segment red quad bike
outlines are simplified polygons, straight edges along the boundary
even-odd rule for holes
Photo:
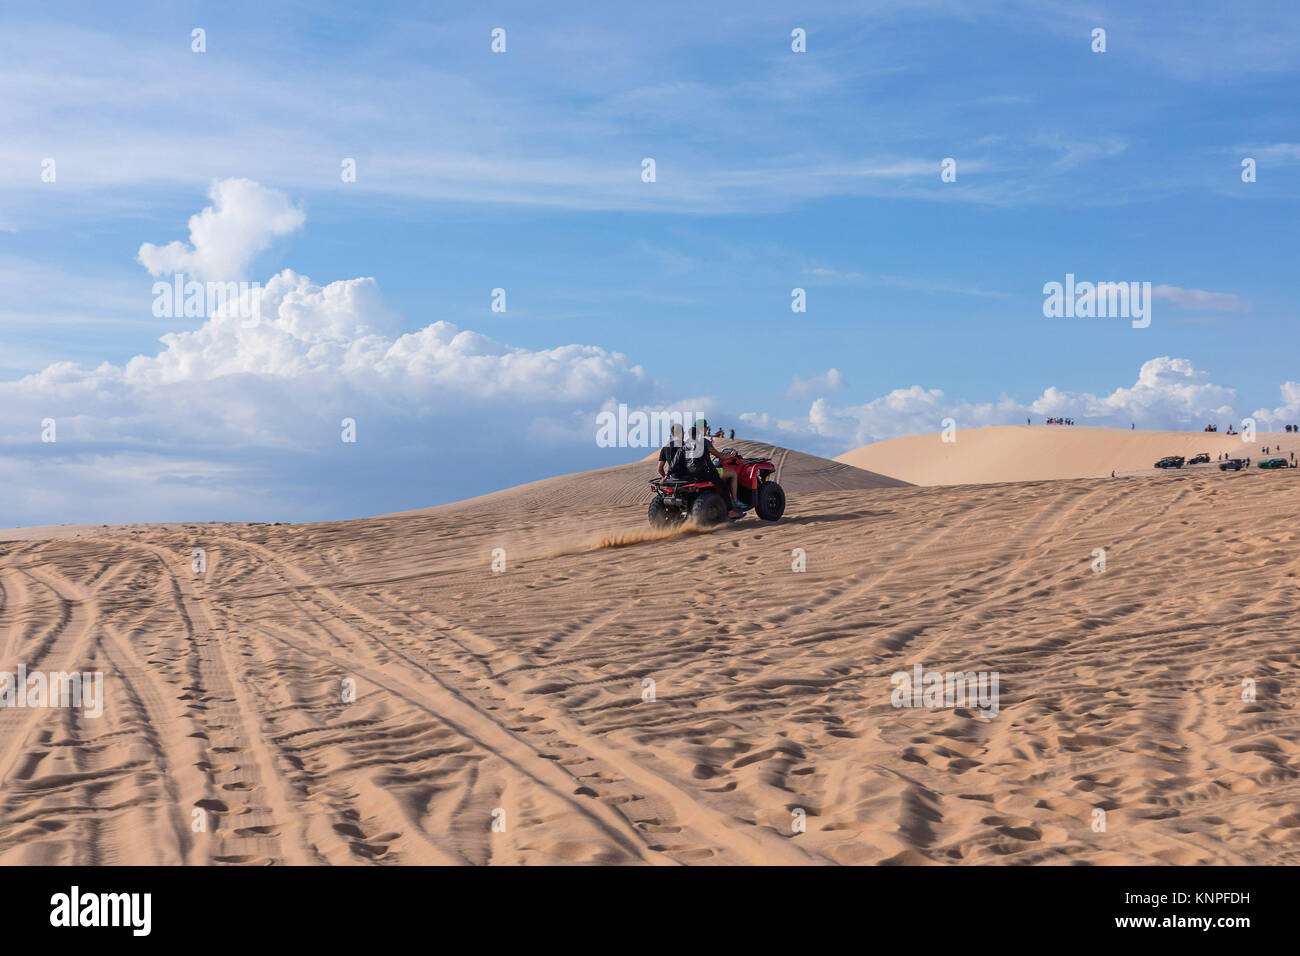
[[[690,516],[698,525],[713,525],[726,521],[729,504],[719,486],[709,481],[672,478],[656,478],[649,481],[656,495],[649,505],[648,516],[651,526],[670,527],[684,523]],[[785,511],[785,493],[774,479],[776,468],[769,458],[745,458],[729,447],[719,453],[720,466],[734,469],[737,474],[737,494],[740,500],[751,507],[760,519],[778,521]]]

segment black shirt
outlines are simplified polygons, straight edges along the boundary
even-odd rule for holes
[[[705,475],[708,480],[719,481],[719,475],[712,461],[713,457],[720,457],[712,442],[707,438],[693,439],[699,443],[695,448],[700,454],[692,456],[687,454],[688,463],[684,463],[685,470],[696,476]]]

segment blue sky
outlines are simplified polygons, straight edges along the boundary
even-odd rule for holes
[[[1187,428],[1257,413],[1300,421],[1290,278],[1294,274],[1300,9],[1290,4],[881,2],[854,4],[657,4],[650,8],[474,4],[461,13],[421,5],[241,4],[56,4],[5,12],[0,40],[0,398],[8,499],[0,523],[235,518],[274,520],[345,517],[432,504],[552,474],[635,459],[637,452],[595,447],[593,415],[610,404],[694,406],[741,433],[831,455],[871,440],[936,429],[947,414],[968,426],[1059,414],[1094,423]],[[322,358],[306,338],[244,340],[228,354],[205,318],[155,317],[142,244],[184,243],[216,278],[266,282],[286,269],[328,327],[330,357],[372,333],[389,345],[441,321],[475,334],[394,357],[367,345],[364,359]],[[1069,273],[1095,281],[1149,281],[1157,290],[1149,329],[1115,319],[1044,319],[1042,286]],[[217,183],[245,180],[215,217],[232,224],[217,254],[188,230],[189,217],[217,204]],[[348,308],[377,310],[330,325],[330,297],[303,291],[372,278]],[[163,334],[192,332],[199,361],[133,367],[168,350]],[[472,476],[436,465],[450,441],[476,462]],[[339,449],[338,416],[355,407],[362,440]],[[278,231],[257,218],[280,202],[302,222]],[[46,415],[61,423],[58,443],[38,441]],[[182,393],[207,411],[175,420]],[[790,312],[792,288],[807,290],[807,313]],[[1257,182],[1241,182],[1242,158],[1257,160]],[[491,289],[506,289],[507,311],[491,312]],[[792,29],[807,31],[807,53],[791,51]],[[940,181],[943,158],[956,159],[956,182]],[[340,180],[342,159],[356,159],[356,182]],[[655,158],[656,182],[641,181],[642,158]],[[192,29],[206,30],[206,52],[191,52]],[[506,53],[489,49],[496,27],[506,30]],[[1106,53],[1091,51],[1096,27],[1106,29]],[[43,159],[56,160],[56,181],[41,181]]]

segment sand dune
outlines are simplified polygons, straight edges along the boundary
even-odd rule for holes
[[[0,709],[0,863],[411,864],[416,863],[1300,863],[1300,690],[1296,685],[1300,471],[932,488],[904,487],[792,492],[786,520],[770,525],[750,519],[705,533],[647,536],[642,503],[622,483],[653,469],[593,475],[609,489],[584,500],[548,482],[420,513],[317,525],[170,525],[0,544],[0,668],[103,670],[108,702],[99,720],[68,709]],[[965,706],[895,709],[890,675],[923,668],[1000,673],[999,713],[986,719]],[[206,573],[191,570],[193,548],[206,549]],[[492,573],[492,549],[504,548],[505,571]],[[1106,571],[1092,571],[1095,548],[1107,549]],[[806,553],[806,572],[792,571],[793,549]],[[343,700],[343,681],[356,681],[356,700]]]
[[[1244,444],[1240,437],[1219,433],[1168,431],[1141,431],[1081,426],[999,426],[958,430],[955,443],[943,443],[940,433],[892,439],[862,446],[838,456],[835,460],[921,485],[981,483],[1110,476],[1112,470],[1121,475],[1154,473],[1153,462],[1170,454],[1189,458],[1204,451],[1214,459],[1220,452],[1235,457],[1261,458],[1264,445],[1300,453],[1300,434],[1257,433],[1255,444]],[[1218,469],[1214,462],[1200,470]]]
[[[656,475],[657,450],[639,462],[540,480],[439,508],[472,509],[488,506],[528,509],[539,507],[597,504],[626,505],[649,500],[648,480]],[[839,490],[861,490],[908,485],[907,481],[874,473],[870,470],[770,444],[751,441],[717,439],[718,449],[734,448],[746,457],[770,457],[777,468],[777,480],[789,494]],[[426,513],[436,509],[421,509],[403,514]]]

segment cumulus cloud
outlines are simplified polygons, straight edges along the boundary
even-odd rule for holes
[[[1260,408],[1252,413],[1252,417],[1264,426],[1265,430],[1281,430],[1284,424],[1300,424],[1300,382],[1286,381],[1280,388],[1282,404],[1272,409]]]
[[[576,344],[536,350],[514,348],[441,320],[407,332],[370,277],[319,285],[287,269],[264,283],[260,324],[247,329],[237,315],[215,315],[197,329],[163,336],[161,352],[89,368],[62,361],[17,381],[0,383],[0,430],[10,455],[7,522],[156,520],[204,517],[297,519],[373,513],[453,499],[563,471],[567,455],[576,469],[604,464],[593,443],[595,411],[612,400],[648,401],[656,386],[642,368],[600,347]],[[47,418],[57,423],[57,442],[42,445],[38,425]],[[356,421],[356,445],[340,441],[344,418]]]
[[[594,441],[596,413],[624,403],[642,410],[681,410],[716,417],[720,409],[708,395],[675,400],[643,369],[619,353],[580,343],[539,349],[516,348],[434,317],[405,318],[387,304],[373,277],[349,278],[322,284],[286,269],[245,294],[258,297],[260,321],[249,324],[239,303],[208,317],[196,328],[164,334],[158,351],[92,367],[61,361],[19,380],[0,383],[0,478],[5,484],[0,525],[85,521],[241,519],[296,520],[350,517],[428,505],[544,477],[613,463]],[[968,428],[1058,414],[1093,424],[1189,427],[1235,419],[1235,391],[1214,384],[1186,359],[1165,356],[1144,362],[1134,383],[1102,395],[1049,388],[1028,404],[1005,396],[983,403],[952,399],[941,390],[913,384],[857,405],[836,402],[845,380],[837,369],[792,380],[788,395],[813,399],[805,417],[777,418],[759,413],[740,416],[747,432],[830,456],[869,441],[936,430],[947,416]],[[303,214],[282,194],[249,181],[226,179],[212,184],[212,204],[190,220],[190,243],[140,247],[140,261],[155,275],[177,270],[214,280],[239,275],[271,241],[300,227]],[[1255,418],[1278,423],[1300,419],[1300,383],[1287,382],[1279,409],[1256,411]],[[341,441],[343,419],[356,421],[356,443]],[[57,442],[40,440],[45,420],[57,423]]]
[[[404,409],[412,414],[501,403],[541,404],[596,400],[623,385],[648,381],[642,369],[629,366],[623,356],[593,346],[571,345],[533,351],[508,347],[486,336],[440,320],[402,335],[403,318],[385,303],[373,278],[342,279],[322,287],[287,269],[253,292],[260,295],[261,321],[249,329],[234,308],[212,318],[196,330],[163,335],[164,350],[154,356],[138,356],[107,374],[132,387],[192,383],[245,373],[274,381],[323,377],[357,391],[401,401]]]
[[[230,178],[214,181],[208,193],[213,203],[189,219],[190,243],[173,241],[164,246],[146,243],[139,248],[138,259],[153,276],[173,275],[179,272],[207,281],[240,279],[254,257],[265,250],[273,240],[300,229],[306,219],[302,210],[294,206],[285,194],[247,179]]]
[[[105,363],[91,370],[71,363],[56,363],[36,374],[0,386],[12,402],[33,403],[38,398],[66,417],[92,421],[110,417],[96,398],[110,399],[165,418],[170,401],[156,402],[159,395],[206,394],[205,385],[239,377],[254,391],[278,394],[277,404],[261,409],[268,417],[283,416],[291,406],[309,410],[340,404],[345,396],[385,402],[409,416],[432,415],[454,416],[468,409],[510,404],[518,411],[577,402],[597,403],[614,392],[643,390],[651,381],[640,366],[630,366],[623,355],[592,346],[570,345],[536,351],[509,347],[481,334],[438,320],[416,331],[401,333],[402,318],[385,303],[373,278],[342,279],[322,287],[287,269],[261,287],[261,321],[249,329],[233,311],[212,317],[196,330],[163,335],[164,348],[155,355],[138,355],[121,366]],[[259,403],[251,392],[246,399],[217,403],[203,431],[212,438],[211,421],[238,414],[238,406]],[[175,421],[172,428],[187,431],[184,421]]]
[[[0,525],[56,522],[205,519],[296,520],[353,516],[427,505],[555,474],[611,463],[594,444],[596,411],[618,400],[646,408],[664,400],[651,376],[621,354],[582,343],[539,349],[516,348],[439,319],[414,327],[386,302],[373,278],[351,278],[321,285],[286,269],[245,294],[258,298],[260,321],[249,323],[239,303],[230,303],[195,329],[164,334],[159,351],[93,367],[61,361],[16,381],[0,382],[0,441],[7,452],[0,470],[8,491],[0,509]],[[148,267],[224,276],[248,261],[256,249],[302,220],[284,196],[247,181],[225,180],[213,185],[213,206],[191,220],[191,248],[176,251],[143,246],[140,259]],[[356,422],[356,443],[342,442],[344,418]],[[56,441],[42,441],[42,422],[54,421]]]
[[[1085,418],[1096,424],[1122,424],[1137,423],[1147,427],[1182,428],[1235,417],[1236,389],[1210,384],[1207,373],[1196,369],[1188,359],[1165,357],[1149,359],[1140,369],[1137,382],[1131,387],[1121,387],[1105,397],[1088,393],[1072,393],[1049,387],[1030,407],[1033,412],[1044,416],[1067,415],[1078,421]]]
[[[1150,359],[1141,366],[1135,383],[1102,395],[1049,387],[1028,403],[1004,395],[993,401],[976,402],[948,398],[942,390],[915,385],[894,390],[863,404],[835,407],[823,396],[815,399],[805,419],[776,419],[767,415],[751,413],[740,416],[746,424],[812,450],[833,455],[872,441],[941,430],[943,419],[951,417],[963,428],[1023,422],[1026,418],[1069,417],[1079,424],[1170,429],[1201,428],[1207,423],[1237,421],[1235,389],[1214,384],[1187,359],[1164,356]],[[1300,401],[1300,386],[1290,383],[1283,387],[1284,401]],[[1256,416],[1286,421],[1287,410],[1279,408],[1276,413],[1256,412]]]

